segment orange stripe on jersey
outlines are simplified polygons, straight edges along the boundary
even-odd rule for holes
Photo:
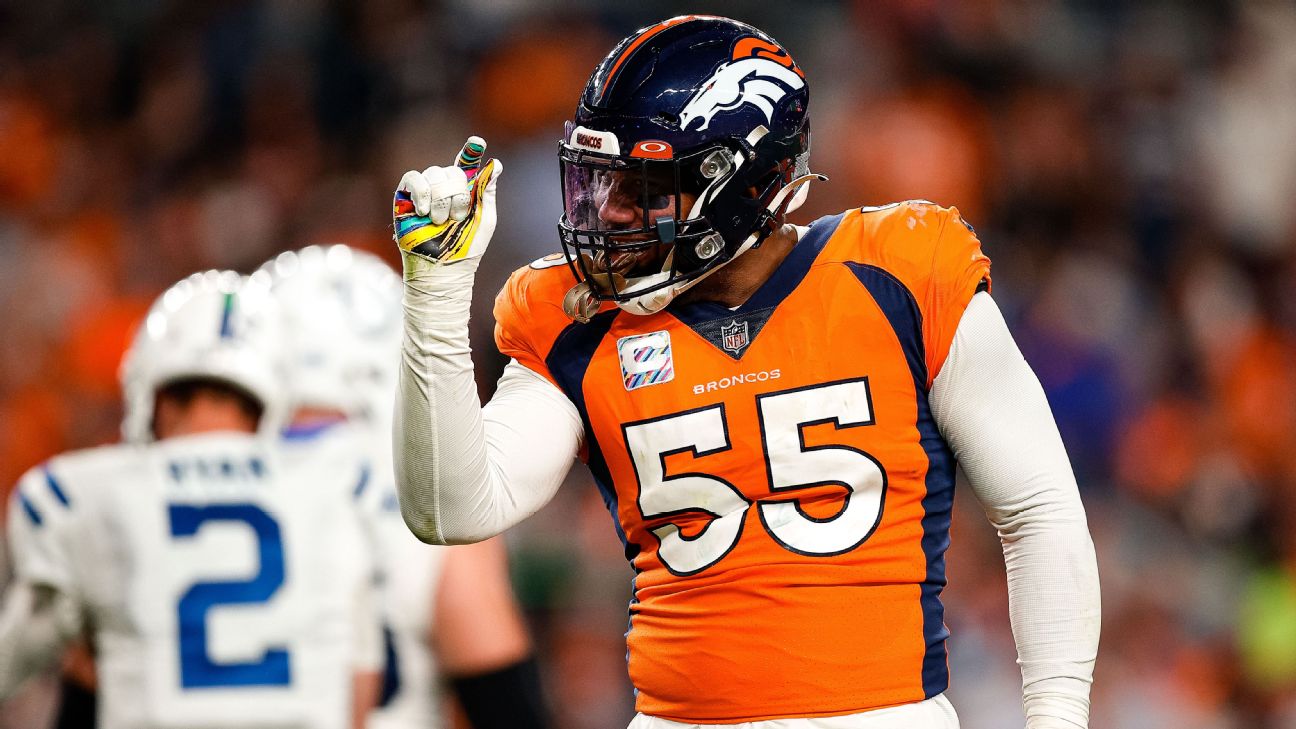
[[[571,397],[587,427],[588,462],[635,569],[635,599],[627,641],[639,712],[694,724],[845,714],[920,700],[944,691],[948,682],[941,592],[952,502],[954,463],[929,411],[926,388],[949,350],[946,331],[957,320],[989,265],[955,211],[915,203],[876,211],[853,211],[818,221],[758,292],[736,311],[708,302],[682,304],[645,318],[605,309],[588,324],[559,326],[548,314],[559,286],[542,271],[516,275],[499,302],[501,350],[539,368]]]
[[[691,20],[713,18],[717,16],[697,15],[685,15],[672,18],[644,29],[615,59],[609,69],[600,88],[599,95],[600,101],[606,93],[612,80],[622,64],[629,58],[636,49],[649,39],[664,30]]]

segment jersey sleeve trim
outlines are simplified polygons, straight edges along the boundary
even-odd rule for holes
[[[57,501],[65,507],[71,508],[71,502],[63,489],[47,465],[41,467],[45,480],[47,486]]]
[[[14,490],[14,494],[24,514],[34,527],[39,527],[43,525],[44,519],[39,511],[23,491],[21,487]]]
[[[10,528],[6,535],[14,572],[19,578],[38,584],[45,584],[71,594],[74,581],[66,540],[72,534],[70,525],[76,513],[68,509],[72,501],[63,482],[52,477],[46,463],[26,471],[13,490],[8,523]]]
[[[876,302],[890,324],[904,352],[916,385],[920,392],[927,389],[927,368],[922,334],[923,328],[922,312],[913,293],[895,276],[884,269],[874,265],[854,262],[845,262],[847,266]]]
[[[573,324],[560,334],[546,359],[546,363],[555,382],[577,409],[586,435],[580,457],[589,467],[605,504],[612,515],[617,534],[624,546],[627,540],[617,515],[619,502],[610,472],[588,415],[583,386],[585,375],[596,351],[607,335],[616,319],[622,312],[618,309],[611,309],[595,315],[587,324]]]
[[[371,469],[368,463],[362,465],[357,482],[352,491],[352,496],[353,500],[359,501],[365,492],[371,480]]]

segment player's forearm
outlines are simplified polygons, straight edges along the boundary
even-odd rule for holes
[[[473,261],[433,268],[429,263],[407,262],[405,303],[406,323],[395,429],[395,464],[403,516],[413,532],[425,542],[450,544],[476,542],[496,535],[538,510],[552,497],[567,472],[579,443],[581,425],[574,407],[552,384],[514,362],[506,369],[491,403],[483,411],[478,398],[468,342],[468,313]]]
[[[501,538],[456,548],[446,555],[435,593],[435,602],[429,632],[437,653],[439,666],[450,676],[481,675],[525,660],[532,652],[531,643],[523,615],[512,590],[507,550]]]
[[[394,458],[402,515],[414,534],[427,543],[475,541],[492,535],[470,535],[472,524],[462,523],[474,504],[488,498],[489,479],[480,408],[469,347],[468,321],[475,261],[440,267],[411,256],[405,261],[405,325],[394,428]]]
[[[1023,515],[1012,519],[1029,525],[1017,528],[1015,536],[1008,536],[1004,525],[999,527],[1008,574],[1009,608],[1023,679],[1023,703],[1029,728],[1063,727],[1071,729],[1088,727],[1090,685],[1097,651],[1100,617],[1099,594],[1096,562],[1087,527],[1081,522],[1054,522],[1052,517],[1045,517],[1048,523],[1030,525],[1031,516]]]
[[[75,610],[67,597],[50,589],[20,581],[11,585],[3,597],[3,605],[0,609],[0,701],[7,699],[28,679],[52,664],[71,635]]]
[[[933,414],[1000,537],[1007,569],[1010,614],[1023,677],[1023,701],[1030,729],[1088,727],[1089,691],[1098,642],[1100,613],[1096,559],[1074,477],[1042,388],[1017,348],[989,294],[977,294],[960,323],[951,352],[931,391]]]
[[[381,700],[383,685],[383,675],[381,671],[366,670],[358,671],[352,673],[352,698],[351,725],[352,729],[364,729],[368,723],[368,715],[377,708]]]

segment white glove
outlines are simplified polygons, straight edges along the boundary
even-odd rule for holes
[[[428,168],[422,172],[412,170],[404,174],[396,190],[393,205],[394,237],[403,255],[415,255],[436,262],[448,264],[478,258],[485,252],[496,226],[496,183],[503,165],[495,158],[482,165],[482,157],[486,144],[479,136],[468,138],[454,166]]]

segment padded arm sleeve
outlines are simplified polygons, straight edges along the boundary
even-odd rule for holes
[[[440,545],[478,542],[502,532],[544,506],[556,492],[579,449],[583,430],[577,409],[554,384],[514,361],[509,364],[489,405],[481,408],[469,349],[468,318],[474,267],[468,263],[438,267],[406,258],[405,327],[394,431],[395,465],[402,512],[408,527],[423,541]]]
[[[1088,725],[1090,688],[1100,631],[1099,586],[1095,555],[1073,472],[1041,385],[1014,342],[998,308],[988,292],[975,294],[958,326],[949,355],[929,394],[934,416],[1000,538],[1006,564],[1011,622],[1023,678],[1023,700],[1029,729],[1085,729]]]

